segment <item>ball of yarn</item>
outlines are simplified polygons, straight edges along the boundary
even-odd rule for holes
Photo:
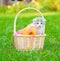
[[[25,35],[36,35],[37,34],[36,29],[35,27],[29,27],[31,28],[27,28],[23,29],[22,34]]]

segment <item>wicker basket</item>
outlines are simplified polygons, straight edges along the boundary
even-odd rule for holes
[[[42,35],[33,35],[35,36],[29,35],[18,35],[14,36],[14,44],[16,49],[19,50],[25,50],[29,49],[33,50],[43,48],[44,44],[44,41],[46,34]],[[28,9],[35,10],[39,15],[40,13],[40,16],[44,17],[43,16],[40,11],[34,8],[25,8],[21,10],[17,13],[17,14],[14,21],[14,35],[16,32],[16,22],[17,18],[21,12],[25,11],[26,10],[30,10]]]

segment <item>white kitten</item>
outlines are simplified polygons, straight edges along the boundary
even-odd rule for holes
[[[33,23],[32,23],[26,27],[31,27],[31,26],[35,27],[37,31],[37,35],[44,34],[45,32],[45,22],[46,20],[45,19],[41,17],[38,17],[33,19]]]

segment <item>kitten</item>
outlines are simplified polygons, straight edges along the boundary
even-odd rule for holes
[[[37,35],[44,34],[45,32],[45,22],[46,20],[45,19],[41,17],[38,17],[33,19],[33,23],[32,23],[26,27],[35,27],[37,31]]]

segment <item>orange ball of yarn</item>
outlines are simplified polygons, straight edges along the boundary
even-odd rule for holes
[[[29,28],[27,28],[23,29],[22,34],[25,35],[36,35],[37,34],[36,29],[37,28],[31,27]]]

